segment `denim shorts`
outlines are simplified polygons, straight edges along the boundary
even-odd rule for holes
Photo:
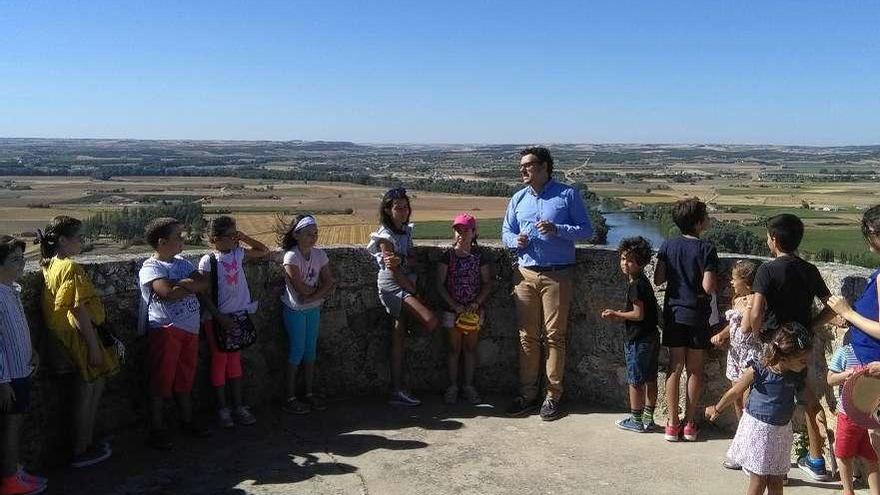
[[[624,351],[627,370],[627,380],[630,385],[640,385],[649,382],[653,382],[657,381],[659,353],[660,347],[659,342],[659,338],[656,334],[651,336],[624,343]]]
[[[411,296],[411,294],[402,288],[397,290],[391,291],[379,290],[379,298],[382,305],[385,309],[387,313],[395,319],[399,319],[401,315],[403,307],[403,302],[406,298]]]
[[[383,277],[381,272],[378,281],[378,292],[380,301],[387,313],[395,319],[399,319],[403,309],[403,301],[412,295],[401,287],[390,275]],[[415,284],[416,278],[415,274],[409,274],[405,275]]]

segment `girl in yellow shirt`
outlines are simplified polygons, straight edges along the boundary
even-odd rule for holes
[[[104,347],[97,329],[105,322],[104,307],[93,284],[81,266],[70,258],[80,253],[82,248],[81,221],[67,216],[58,216],[53,219],[43,232],[38,232],[38,241],[41,247],[42,267],[45,284],[42,296],[42,308],[46,326],[65,352],[78,373],[76,397],[74,408],[75,424],[75,440],[72,467],[85,467],[104,461],[113,454],[108,443],[94,444],[94,426],[99,402],[104,389],[105,379],[119,372],[119,360],[112,347]]]

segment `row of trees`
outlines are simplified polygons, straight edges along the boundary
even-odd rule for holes
[[[87,238],[94,239],[101,237],[108,237],[114,241],[127,245],[144,243],[144,229],[151,220],[162,217],[174,217],[181,221],[184,227],[184,238],[188,244],[197,245],[201,244],[206,230],[206,225],[201,204],[197,203],[186,204],[142,207],[128,207],[117,210],[100,211],[83,221],[83,233]]]
[[[821,248],[814,256],[814,260],[825,262],[835,262],[871,268],[877,267],[877,259],[875,254],[866,251],[859,253],[852,253],[845,251],[840,251],[836,253],[831,248]]]
[[[736,222],[714,221],[710,229],[703,234],[703,238],[714,243],[717,249],[722,252],[752,255],[768,256],[769,251],[764,240],[750,230]],[[672,218],[672,207],[667,205],[645,205],[643,214],[644,218],[657,223],[662,231],[668,236],[676,235],[679,231]]]

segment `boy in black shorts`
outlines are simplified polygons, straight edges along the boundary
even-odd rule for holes
[[[753,286],[754,294],[751,316],[751,328],[760,329],[762,341],[769,341],[780,325],[793,321],[799,323],[809,330],[811,337],[815,328],[820,327],[832,319],[835,313],[826,305],[820,314],[813,317],[814,300],[818,298],[825,304],[831,294],[816,267],[795,254],[804,235],[804,225],[798,217],[792,214],[780,214],[769,219],[767,225],[767,244],[774,259],[761,265],[756,274]],[[805,404],[809,442],[809,455],[798,460],[798,466],[816,481],[829,481],[830,477],[826,471],[816,416],[820,408],[818,400],[813,391],[824,389],[826,364],[822,346],[813,346],[820,351],[812,353],[808,369],[808,379],[802,399]],[[818,379],[810,380],[815,375]]]
[[[706,351],[710,346],[711,333],[709,323],[711,312],[711,297],[717,286],[718,255],[713,244],[699,238],[700,234],[708,229],[711,221],[708,216],[706,204],[694,197],[676,202],[673,208],[673,220],[683,235],[668,240],[660,247],[653,280],[657,286],[666,283],[663,317],[664,327],[662,342],[670,350],[670,363],[665,385],[668,414],[665,435],[666,441],[677,441],[682,437],[689,441],[695,441],[699,433],[695,418],[703,382],[703,369]],[[687,394],[684,422],[679,419],[679,386],[682,372],[687,367]]]

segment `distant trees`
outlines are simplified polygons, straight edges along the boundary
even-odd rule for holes
[[[181,221],[184,227],[184,236],[188,244],[201,245],[206,229],[206,223],[201,205],[196,202],[176,205],[137,207],[128,207],[118,210],[98,212],[83,221],[83,233],[87,238],[94,239],[104,236],[125,244],[139,244],[144,242],[144,227],[153,219],[163,217],[174,217]]]
[[[816,261],[825,262],[835,262],[835,256],[833,250],[826,248],[820,248],[816,253],[814,257]]]
[[[734,222],[718,221],[714,221],[709,230],[704,233],[703,238],[715,244],[716,248],[719,252],[723,252],[744,254],[766,256],[770,254],[765,242],[752,231]]]
[[[703,234],[703,238],[714,243],[719,252],[765,256],[769,254],[767,246],[760,237],[752,231],[736,222],[720,221],[715,220],[709,230]],[[679,232],[672,219],[672,211],[670,205],[644,205],[644,218],[656,222],[666,235],[674,235]]]
[[[841,263],[866,267],[874,269],[880,264],[880,260],[876,254],[866,251],[859,253],[853,253],[842,251],[836,255],[836,260],[831,260]]]
[[[593,230],[593,235],[588,244],[603,245],[607,243],[607,236],[609,229],[603,215],[595,208],[590,208],[589,211],[591,223]]]

